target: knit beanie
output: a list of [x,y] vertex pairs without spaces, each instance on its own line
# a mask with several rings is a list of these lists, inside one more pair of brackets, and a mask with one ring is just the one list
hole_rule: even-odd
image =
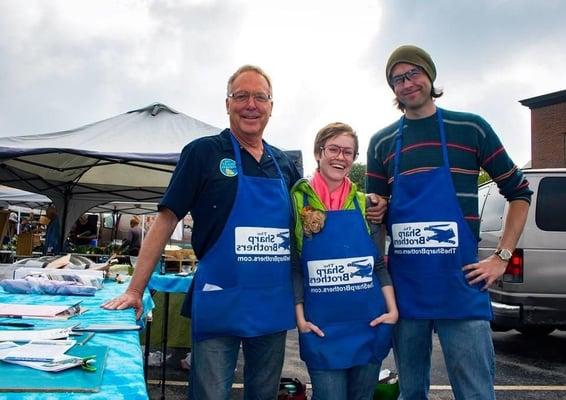
[[394,50],[387,61],[386,70],[386,76],[387,80],[390,85],[391,72],[394,66],[399,63],[409,63],[421,67],[426,73],[431,80],[431,82],[434,82],[436,75],[436,69],[433,61],[429,54],[421,48],[411,45],[403,45]]

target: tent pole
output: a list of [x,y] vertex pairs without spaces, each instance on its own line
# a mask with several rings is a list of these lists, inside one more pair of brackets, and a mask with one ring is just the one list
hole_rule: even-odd
[[19,234],[20,232],[21,214],[21,208],[22,207],[18,206],[18,212],[17,214],[18,216],[16,228],[16,233]]
[[58,215],[61,215],[60,236],[61,252],[65,251],[66,250],[65,241],[65,232],[67,216],[68,202],[68,198],[67,193],[65,193],[64,198],[64,208],[61,212],[57,210]]
[[114,206],[114,209],[112,214],[113,216],[113,226],[111,242],[113,244],[117,237],[118,223],[119,222],[118,215],[118,211],[116,206]]

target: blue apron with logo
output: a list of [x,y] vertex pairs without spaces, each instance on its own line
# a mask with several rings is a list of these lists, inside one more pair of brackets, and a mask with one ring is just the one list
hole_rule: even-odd
[[396,150],[394,160],[394,179],[388,217],[388,228],[391,239],[389,250],[388,264],[395,290],[400,317],[407,319],[477,319],[490,320],[492,317],[488,291],[479,291],[483,284],[469,285],[462,270],[463,265],[477,262],[477,241],[464,217],[456,196],[450,170],[444,125],[441,110],[437,109],[436,114],[442,147],[443,165],[430,171],[401,175],[399,171],[404,117],[401,118],[396,138]]
[[369,327],[369,322],[387,311],[379,281],[373,272],[374,263],[380,255],[369,235],[356,198],[355,199],[356,210],[326,211],[326,219],[323,228],[320,232],[304,238],[301,258],[304,280],[304,311],[306,320],[315,324],[326,334],[322,338],[312,332],[299,334],[301,358],[310,369],[345,369],[370,363],[380,363],[387,355],[391,346],[391,331],[393,325],[381,324],[375,327]]
[[256,337],[295,328],[294,300],[292,286],[290,253],[290,234],[291,214],[289,194],[280,169],[269,146],[265,143],[265,148],[275,164],[279,175],[276,179],[244,175],[239,146],[235,138],[231,136],[236,161],[238,185],[233,207],[220,237],[200,261],[194,280],[192,308],[192,335],[197,341],[220,336]]

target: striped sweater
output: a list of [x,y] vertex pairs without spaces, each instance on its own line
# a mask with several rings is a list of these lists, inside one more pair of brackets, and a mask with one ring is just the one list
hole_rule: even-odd
[[[479,238],[479,223],[477,189],[477,180],[480,168],[484,169],[497,184],[502,195],[509,201],[521,199],[530,202],[532,193],[521,171],[511,160],[491,126],[482,118],[474,114],[443,110],[443,114],[451,173],[460,206],[466,219],[475,235]],[[406,175],[426,171],[443,165],[440,139],[436,115],[425,118],[414,120],[405,119],[402,142],[400,166],[400,173]],[[367,192],[387,196],[391,195],[395,149],[395,138],[399,125],[399,120],[376,133],[370,140],[367,157]]]

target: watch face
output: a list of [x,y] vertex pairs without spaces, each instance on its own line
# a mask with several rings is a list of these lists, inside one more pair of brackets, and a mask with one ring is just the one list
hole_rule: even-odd
[[501,249],[496,252],[496,253],[502,260],[507,261],[512,257],[512,253],[510,250],[506,249]]

